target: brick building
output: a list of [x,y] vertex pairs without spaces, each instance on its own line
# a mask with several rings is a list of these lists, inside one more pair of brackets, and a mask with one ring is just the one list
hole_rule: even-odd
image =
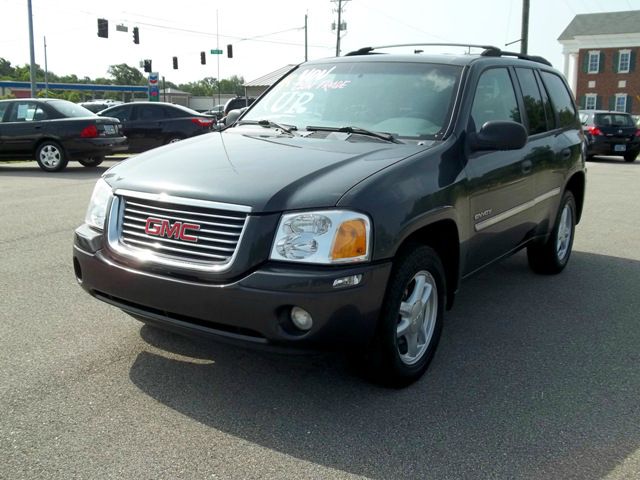
[[640,10],[634,11],[612,12],[576,15],[557,40],[563,45],[564,63],[564,72],[575,94],[580,109],[599,109],[623,111],[640,115],[640,68],[637,64],[637,58],[640,51]]

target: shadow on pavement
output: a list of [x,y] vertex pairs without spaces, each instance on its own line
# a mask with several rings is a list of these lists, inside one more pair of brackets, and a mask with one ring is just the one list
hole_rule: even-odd
[[594,156],[587,160],[587,163],[617,164],[616,163],[627,165],[631,165],[635,166],[636,165],[640,166],[640,157],[633,162],[626,162],[623,157],[609,156]]
[[198,422],[265,447],[324,466],[374,478],[601,478],[640,447],[640,368],[640,331],[638,327],[640,262],[576,251],[564,274],[552,277],[537,276],[528,270],[523,252],[467,281],[447,317],[440,347],[426,376],[412,387],[397,391],[376,387],[355,376],[339,356],[290,357],[270,355],[181,337],[143,326],[140,334],[148,344],[181,356],[141,352],[129,371],[132,382],[151,397]]
[[109,168],[119,162],[108,160],[97,167],[90,168],[82,166],[79,162],[70,161],[65,169],[59,172],[47,172],[39,168],[38,164],[34,161],[0,163],[0,177],[42,178],[51,179],[75,180],[87,178],[98,178]]

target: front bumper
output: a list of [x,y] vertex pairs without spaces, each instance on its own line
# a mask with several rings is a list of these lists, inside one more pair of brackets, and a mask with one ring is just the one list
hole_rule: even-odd
[[[76,276],[82,287],[95,298],[114,305],[142,321],[181,333],[212,337],[222,340],[258,346],[291,349],[337,349],[365,347],[373,338],[391,267],[391,262],[334,268],[298,266],[272,262],[266,264],[234,281],[221,284],[166,276],[135,269],[120,263],[101,244],[101,236],[86,226],[76,229],[73,254]],[[312,315],[313,327],[306,333],[294,328],[289,317],[292,306],[302,307]],[[351,275],[362,275],[362,282],[355,287],[333,288],[333,280]]]

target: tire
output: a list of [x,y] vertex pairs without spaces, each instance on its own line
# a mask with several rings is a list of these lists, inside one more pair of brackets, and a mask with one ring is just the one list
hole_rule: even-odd
[[98,157],[92,157],[83,159],[79,159],[78,162],[85,167],[91,168],[99,166],[105,159],[105,158],[101,156],[96,156]]
[[425,372],[434,355],[441,335],[446,298],[446,284],[443,264],[435,251],[429,247],[417,244],[414,248],[408,249],[397,258],[389,280],[375,338],[365,357],[366,372],[371,380],[384,385],[398,388],[406,386],[418,380]]
[[56,142],[48,140],[40,144],[36,150],[36,161],[41,169],[48,172],[54,172],[59,171],[65,168],[68,162],[64,149]]
[[629,152],[625,154],[624,157],[625,162],[627,162],[631,163],[635,161],[638,155],[638,152]]
[[574,196],[570,191],[566,191],[563,196],[560,204],[552,232],[548,239],[545,243],[530,245],[527,249],[527,254],[529,266],[532,271],[541,274],[555,274],[559,273],[564,269],[568,262],[571,254],[575,231],[576,217],[576,206]]
[[172,144],[180,141],[184,139],[181,137],[169,137],[165,143],[166,144]]

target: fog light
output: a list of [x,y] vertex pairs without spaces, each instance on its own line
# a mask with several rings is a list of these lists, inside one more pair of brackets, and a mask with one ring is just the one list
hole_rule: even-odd
[[307,331],[312,328],[313,322],[311,315],[305,310],[299,307],[295,306],[291,310],[291,319],[294,325],[301,330]]
[[346,287],[358,285],[362,279],[362,274],[356,274],[358,275],[353,275],[346,277],[335,279],[333,283],[333,287],[336,288]]

